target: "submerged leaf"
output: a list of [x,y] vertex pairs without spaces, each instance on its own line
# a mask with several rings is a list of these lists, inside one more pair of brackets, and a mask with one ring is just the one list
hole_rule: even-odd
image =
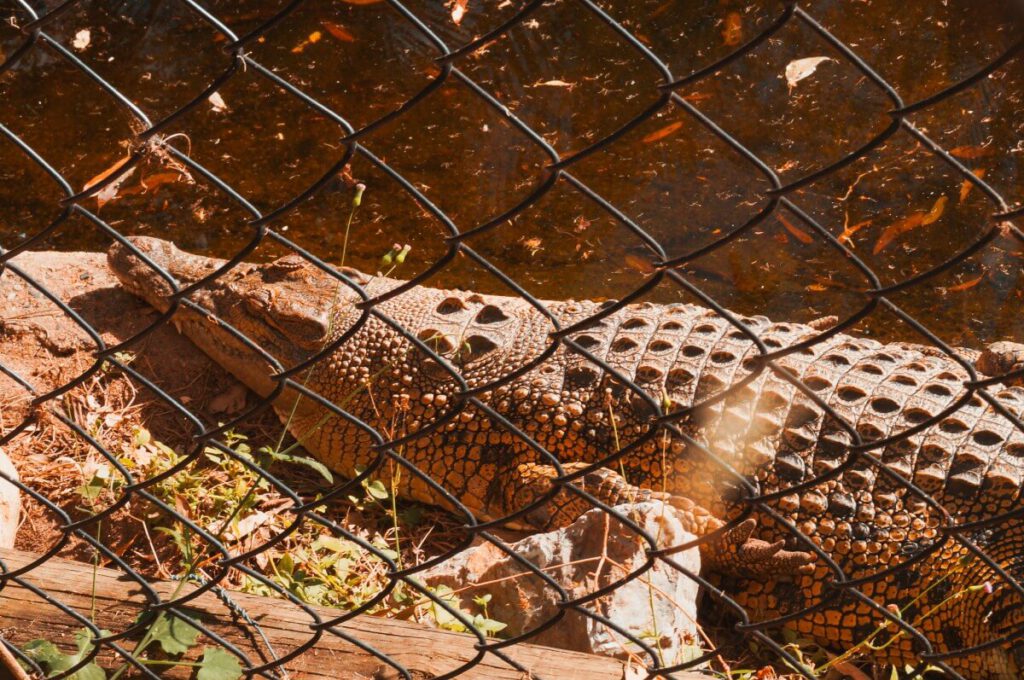
[[683,121],[675,121],[643,137],[642,142],[645,143],[651,143],[660,140],[669,136],[681,128],[683,125]]
[[347,42],[355,42],[355,37],[348,29],[341,25],[331,21],[323,20],[321,24],[328,34],[340,41]]
[[799,241],[805,244],[812,244],[814,241],[813,237],[789,222],[786,218],[780,214],[775,216],[781,222],[785,229]]
[[944,288],[944,292],[959,292],[971,289],[980,283],[985,276],[984,273],[975,278],[956,285]]
[[[959,202],[963,203],[968,196],[974,185],[975,184],[968,179],[964,179],[961,185],[959,196]],[[981,168],[972,171],[975,176],[979,179],[981,179],[985,176],[986,170]]]
[[888,226],[882,233],[874,247],[873,254],[878,254],[902,234],[921,226],[926,226],[933,223],[939,219],[944,211],[948,198],[944,195],[938,198],[928,212],[916,212]]
[[451,14],[451,19],[456,25],[460,24],[468,8],[469,0],[455,0],[452,7]]
[[790,90],[800,81],[814,73],[820,64],[827,61],[835,61],[829,57],[817,56],[819,57],[809,57],[795,60],[787,64],[785,71],[785,77]]
[[730,12],[725,18],[722,32],[723,44],[727,46],[735,46],[741,43],[743,36],[742,18],[739,12]]

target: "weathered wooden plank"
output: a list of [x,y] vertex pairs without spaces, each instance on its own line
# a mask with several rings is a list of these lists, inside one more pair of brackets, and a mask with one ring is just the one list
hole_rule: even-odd
[[[95,607],[94,624],[116,632],[130,626],[146,601],[139,586],[116,569],[96,569],[95,599],[93,603],[93,566],[60,559],[51,559],[26,574],[25,580],[88,618]],[[438,630],[416,623],[366,616],[361,616],[337,628],[395,659],[417,677],[428,677],[452,671],[476,656],[474,636]],[[531,672],[525,675],[490,653],[460,677],[493,680],[521,680],[532,677],[584,680],[616,680],[625,676],[625,664],[615,659],[520,643],[504,651]],[[10,583],[0,594],[0,635],[16,645],[41,636],[58,643],[70,643],[72,633],[80,624],[27,589]],[[329,633],[324,633],[314,647],[286,664],[291,679],[379,679],[397,676],[380,659]],[[231,599],[258,623],[280,657],[316,636],[309,613],[284,600],[231,592]],[[214,595],[206,592],[187,605],[201,622],[256,660],[270,660],[260,639],[234,620],[229,609]],[[0,548],[0,558],[11,569],[33,561],[35,554]],[[154,589],[166,600],[180,584],[174,582],[153,582]],[[324,621],[339,615],[341,610],[319,607],[315,608]],[[675,676],[698,678],[707,676],[679,674]]]

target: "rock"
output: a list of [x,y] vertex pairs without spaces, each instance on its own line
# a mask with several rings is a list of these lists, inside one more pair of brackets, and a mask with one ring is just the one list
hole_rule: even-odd
[[18,473],[5,453],[0,448],[0,548],[13,548],[19,523],[21,506],[20,499],[20,492],[17,486],[9,482],[7,478],[18,479]]
[[[482,610],[473,598],[491,595],[486,609],[490,619],[506,624],[501,637],[512,637],[540,626],[558,613],[558,592],[491,543],[481,542],[444,562],[416,575],[427,586],[455,591],[461,609],[475,614]],[[544,571],[567,591],[570,598],[578,598],[622,579],[645,564],[647,544],[637,534],[600,509],[594,509],[564,529],[528,537],[511,544],[516,553]],[[617,587],[613,592],[584,605],[659,651],[664,665],[672,665],[692,659],[701,653],[696,624],[697,583],[659,559],[649,571]],[[570,609],[559,623],[531,638],[529,642],[580,651],[619,657],[645,653],[626,638],[593,619]],[[683,530],[673,508],[657,501],[615,508],[657,539],[660,546],[680,545],[694,539]],[[692,549],[673,556],[673,560],[696,573],[700,571],[699,549]]]

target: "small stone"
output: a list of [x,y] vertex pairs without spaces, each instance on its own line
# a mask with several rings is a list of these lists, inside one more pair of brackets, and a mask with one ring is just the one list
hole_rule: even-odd
[[[516,636],[542,624],[560,611],[558,594],[519,563],[489,543],[482,542],[417,575],[430,588],[445,585],[455,590],[465,611],[478,611],[472,597],[486,594],[491,596],[488,607],[493,617],[508,625],[502,635]],[[512,551],[557,580],[573,600],[622,577],[617,569],[604,570],[595,585],[593,571],[595,560],[602,559],[631,571],[646,563],[645,545],[632,530],[609,518],[603,510],[590,510],[566,528],[525,538],[510,545]],[[642,578],[625,581],[611,593],[587,604],[587,608],[613,621],[634,636],[649,642],[652,629],[660,633],[656,643],[666,666],[685,662],[694,655],[694,645],[686,641],[700,640],[696,627],[697,583],[658,559]],[[531,638],[532,642],[560,648],[619,657],[642,652],[628,640],[594,620],[569,609],[560,623]],[[683,530],[675,508],[657,501],[617,506],[615,511],[622,513],[665,546],[679,545],[694,539]],[[697,574],[700,570],[699,549],[694,548],[672,556],[672,560]]]

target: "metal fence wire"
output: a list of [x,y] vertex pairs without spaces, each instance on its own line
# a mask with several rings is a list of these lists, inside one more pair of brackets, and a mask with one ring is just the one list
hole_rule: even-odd
[[[400,0],[386,1],[435,52],[435,67],[428,84],[395,109],[358,128],[294,80],[257,61],[249,53],[275,26],[284,25],[307,1],[293,0],[245,35],[238,35],[198,0],[178,0],[179,6],[209,24],[225,54],[223,72],[182,106],[157,121],[50,30],[61,17],[90,3],[68,0],[46,9],[18,0],[4,13],[22,37],[16,48],[1,56],[0,77],[40,51],[85,75],[95,88],[132,116],[137,132],[129,159],[115,173],[79,191],[45,156],[0,120],[0,133],[60,188],[59,215],[43,229],[2,244],[0,273],[23,280],[75,322],[95,342],[95,362],[88,370],[47,393],[0,360],[0,369],[30,396],[34,411],[0,436],[0,447],[24,436],[43,411],[78,433],[126,480],[117,503],[76,521],[54,500],[0,472],[28,498],[62,520],[63,539],[32,563],[0,572],[0,591],[15,584],[31,590],[92,633],[96,643],[81,660],[55,677],[66,677],[103,654],[121,658],[142,676],[161,677],[156,668],[133,657],[130,643],[153,619],[141,619],[124,631],[100,631],[89,616],[33,587],[33,570],[55,556],[73,535],[86,542],[146,592],[150,613],[168,612],[187,621],[238,660],[247,676],[285,677],[283,670],[297,655],[312,654],[325,636],[337,636],[362,648],[403,677],[414,677],[402,664],[340,627],[370,609],[401,583],[475,630],[465,614],[416,582],[416,573],[464,548],[474,538],[512,555],[510,545],[493,531],[498,522],[478,519],[439,483],[403,459],[400,444],[439,428],[466,407],[485,414],[561,471],[552,493],[563,488],[641,534],[649,546],[648,559],[622,581],[640,578],[658,562],[675,567],[680,546],[665,546],[577,484],[581,476],[480,398],[481,390],[464,387],[447,416],[394,440],[305,386],[302,372],[335,350],[337,342],[301,365],[277,372],[275,395],[287,386],[367,431],[378,458],[357,480],[332,488],[331,496],[341,498],[385,463],[397,465],[448,499],[466,524],[466,541],[431,562],[402,569],[389,552],[370,543],[318,510],[323,500],[308,503],[266,470],[259,474],[293,502],[294,526],[314,522],[355,543],[387,565],[389,585],[364,604],[329,621],[253,566],[253,559],[279,539],[239,553],[152,493],[153,486],[194,462],[209,446],[252,466],[224,442],[224,433],[270,405],[273,395],[215,428],[124,360],[122,355],[183,307],[199,308],[189,295],[244,260],[265,242],[285,247],[357,292],[361,286],[318,254],[297,245],[279,225],[282,219],[325,188],[357,158],[392,178],[411,199],[446,228],[443,256],[401,288],[374,298],[362,291],[360,326],[372,317],[389,325],[461,381],[457,368],[379,309],[381,303],[429,281],[457,257],[468,258],[550,320],[549,349],[528,365],[515,367],[488,385],[491,390],[507,384],[564,346],[650,402],[650,433],[667,432],[735,480],[733,527],[750,516],[771,518],[794,535],[789,547],[811,551],[832,573],[822,584],[824,595],[808,609],[768,620],[746,611],[729,592],[687,571],[721,607],[736,615],[735,631],[773,651],[806,678],[817,677],[780,639],[781,625],[845,598],[875,610],[877,620],[913,639],[918,666],[896,669],[905,678],[932,667],[959,678],[967,671],[954,660],[991,649],[1013,647],[1024,635],[1019,623],[979,644],[936,644],[937,630],[921,630],[871,594],[871,578],[852,578],[839,563],[778,512],[775,501],[796,487],[769,494],[735,471],[685,427],[690,408],[668,413],[660,401],[571,338],[573,333],[636,302],[657,286],[678,286],[724,319],[760,352],[751,375],[771,371],[792,384],[851,436],[837,467],[800,481],[800,489],[811,488],[860,463],[934,508],[942,520],[935,542],[891,569],[904,572],[955,542],[983,563],[1001,588],[1024,598],[1024,589],[1002,555],[989,556],[982,535],[1020,517],[1020,506],[968,524],[949,514],[905,471],[885,461],[882,451],[942,420],[970,400],[981,400],[1022,432],[1024,425],[1013,406],[1002,402],[989,388],[1000,381],[1024,376],[1024,369],[994,379],[978,375],[971,361],[892,301],[898,292],[929,284],[1000,238],[1024,240],[1019,224],[1024,212],[909,119],[910,115],[938,105],[996,72],[1020,54],[1021,41],[971,75],[920,101],[909,102],[873,68],[871,56],[842,41],[797,3],[779,4],[774,20],[722,58],[692,73],[676,74],[625,21],[591,0],[570,0],[576,11],[594,16],[614,32],[624,58],[654,67],[661,74],[654,103],[621,127],[564,156],[468,73],[465,63],[509,31],[533,18],[545,0],[529,0],[497,27],[465,44],[451,45]],[[175,290],[172,309],[141,334],[112,347],[67,303],[17,265],[17,255],[38,245],[72,219],[85,219],[106,237],[138,252],[119,229],[86,205],[132,167],[158,152],[199,176],[248,213],[251,238],[220,268],[199,283]],[[680,92],[716,74],[795,24],[815,34],[831,48],[831,58],[845,62],[889,101],[889,124],[858,148],[807,175],[784,183],[779,173]],[[799,190],[854,163],[899,134],[918,143],[990,203],[989,217],[966,247],[909,279],[889,285],[844,241],[800,207]],[[744,223],[692,252],[676,255],[573,172],[577,164],[671,108],[727,146],[767,182],[764,207]],[[458,225],[416,185],[373,150],[369,134],[418,106],[445,83],[463,85],[549,159],[527,195],[513,207],[476,225]],[[757,332],[694,284],[684,266],[748,234],[783,209],[800,221],[799,227],[857,269],[863,281],[858,310],[811,339],[788,347],[771,348]],[[573,327],[563,327],[545,305],[469,244],[470,237],[494,230],[537,204],[556,186],[579,194],[636,236],[648,248],[642,285]],[[957,362],[969,376],[963,396],[948,409],[889,438],[872,440],[776,362],[850,328],[877,309],[895,315],[938,353]],[[244,73],[259,78],[338,127],[337,160],[321,178],[270,210],[257,209],[241,189],[195,160],[178,132],[183,117]],[[139,478],[62,410],[60,397],[105,369],[121,372],[144,386],[195,427],[194,447],[174,468],[157,477]],[[174,599],[165,599],[119,554],[97,538],[95,528],[133,498],[154,505],[189,529],[216,558],[198,588]],[[255,658],[215,633],[189,612],[188,603],[204,591],[218,591],[231,570],[238,570],[309,615],[308,638],[277,657]],[[559,613],[542,627],[511,639],[492,640],[477,631],[476,656],[443,677],[456,677],[491,655],[526,673],[506,650],[575,611],[611,627],[646,652],[647,677],[667,677],[717,656],[714,649],[684,664],[664,666],[656,648],[588,608],[592,596],[575,600],[534,565],[525,565],[561,596]],[[628,446],[600,463],[611,468],[630,450]],[[26,654],[10,643],[11,652],[42,672]],[[239,331],[233,330],[242,341],[261,351]],[[724,389],[722,398],[743,385]]]

